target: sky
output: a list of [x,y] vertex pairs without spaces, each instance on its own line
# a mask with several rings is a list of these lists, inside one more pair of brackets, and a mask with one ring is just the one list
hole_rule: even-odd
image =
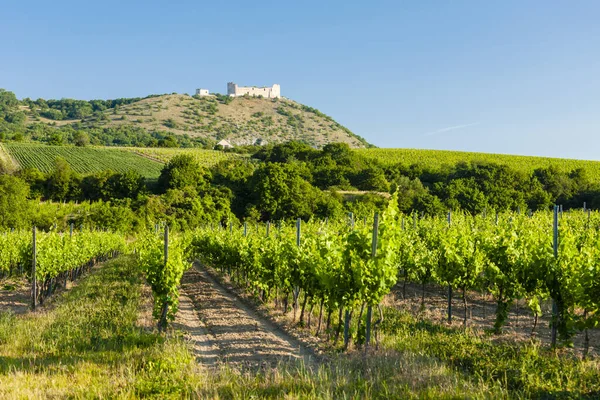
[[155,1],[106,0],[102,2],[0,0],[0,87],[14,92],[20,98],[50,98],[105,99],[177,92],[193,94],[197,87],[224,94],[229,80],[244,86],[268,86],[279,83],[283,96],[319,109],[378,147],[390,147],[459,150],[600,160],[600,2],[593,0],[463,1],[459,0],[331,1],[213,1],[191,0]]

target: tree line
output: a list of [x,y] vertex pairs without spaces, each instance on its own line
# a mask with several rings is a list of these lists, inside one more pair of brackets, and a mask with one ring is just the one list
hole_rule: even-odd
[[3,194],[1,228],[10,228],[28,224],[27,217],[13,210],[30,210],[27,205],[42,202],[86,204],[97,208],[94,213],[88,212],[86,219],[103,218],[106,224],[114,224],[118,221],[106,221],[106,216],[113,212],[120,216],[119,228],[134,229],[164,221],[175,227],[192,228],[208,223],[228,223],[232,221],[270,221],[290,219],[340,219],[350,211],[359,218],[384,209],[389,201],[389,193],[397,192],[398,209],[406,213],[417,212],[424,215],[439,215],[451,210],[461,210],[473,214],[494,210],[542,210],[561,203],[565,209],[585,205],[592,209],[600,207],[600,186],[581,169],[563,173],[552,167],[537,169],[528,174],[513,170],[506,166],[489,163],[460,163],[433,170],[420,165],[404,166],[382,166],[353,152],[346,144],[329,144],[319,151],[297,141],[260,148],[250,159],[232,159],[223,161],[210,168],[201,167],[190,155],[178,155],[165,165],[158,180],[148,180],[135,172],[120,173],[105,171],[85,176],[75,173],[64,159],[57,159],[53,173],[43,173],[35,169],[22,169],[12,175],[2,175],[0,190]]

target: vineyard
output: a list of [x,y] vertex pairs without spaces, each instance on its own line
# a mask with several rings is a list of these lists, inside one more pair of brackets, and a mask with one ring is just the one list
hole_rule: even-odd
[[485,153],[438,150],[404,149],[380,148],[356,149],[355,151],[368,158],[374,159],[385,165],[400,164],[408,166],[414,164],[420,164],[440,169],[441,165],[454,165],[461,162],[488,162],[506,165],[513,169],[526,173],[530,173],[535,169],[553,166],[562,172],[569,172],[578,168],[583,168],[589,171],[590,175],[597,176],[600,172],[600,162],[583,160],[551,158],[545,157],[525,156]]
[[52,294],[61,283],[65,287],[67,280],[73,280],[94,265],[97,261],[106,259],[110,256],[125,251],[125,241],[121,235],[108,232],[80,231],[74,232],[71,226],[71,232],[66,234],[53,231],[47,232],[34,232],[21,231],[8,233],[0,236],[0,277],[12,277],[27,276],[33,281],[33,305]]
[[188,149],[184,148],[137,148],[132,147],[124,149],[163,163],[167,163],[172,158],[178,155],[191,155],[202,167],[209,168],[221,161],[233,159],[242,159],[246,156],[234,153],[228,153],[221,151],[192,148]]
[[[154,230],[142,233],[128,247],[120,235],[103,231],[45,232],[12,232],[0,236],[0,262],[2,276],[27,276],[40,283],[33,293],[43,300],[56,288],[93,263],[119,252],[133,251],[137,271],[143,274],[153,294],[152,314],[162,332],[177,318],[182,278],[195,259],[215,271],[259,303],[270,304],[298,329],[303,329],[337,351],[377,349],[422,352],[459,366],[492,384],[495,392],[530,397],[537,393],[564,391],[588,395],[600,387],[593,360],[597,357],[598,325],[600,321],[600,213],[585,211],[528,213],[495,213],[472,215],[456,213],[435,217],[401,214],[392,200],[385,212],[370,219],[355,220],[351,214],[344,220],[304,221],[203,227],[194,231],[170,232],[167,226],[157,224]],[[542,330],[542,320],[552,326],[552,341],[540,344],[510,345],[493,342],[470,333],[471,316],[467,312],[468,304],[484,295],[492,297],[495,304],[493,321],[485,327],[490,333],[499,334],[505,329],[511,308],[518,301],[526,305],[534,323],[533,330]],[[433,325],[422,314],[433,289],[447,298],[446,321],[458,320],[465,327]],[[406,297],[406,286],[419,293],[422,308],[417,315],[390,300],[390,293]],[[551,349],[571,346],[576,335],[584,335],[579,355],[592,360],[590,365],[569,355],[556,356]],[[539,372],[533,363],[553,375],[536,377]],[[462,305],[457,312],[454,297],[460,298]],[[252,332],[257,329],[251,319],[247,323]],[[207,303],[196,303],[199,308],[207,307]],[[543,305],[552,303],[550,311]]]
[[106,170],[111,170],[117,172],[135,171],[147,178],[157,178],[163,166],[160,162],[154,161],[125,150],[110,148],[84,147],[51,146],[28,143],[4,143],[4,147],[21,168],[36,168],[43,172],[51,172],[55,167],[55,162],[58,157],[65,159],[74,171],[83,174],[88,174]]

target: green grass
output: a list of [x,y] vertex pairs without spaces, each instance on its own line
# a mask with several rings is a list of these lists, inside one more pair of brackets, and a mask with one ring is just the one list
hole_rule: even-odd
[[477,335],[473,332],[459,328],[451,328],[416,318],[407,312],[388,307],[385,311],[385,318],[381,328],[385,334],[384,347],[396,351],[420,354],[437,358],[455,371],[465,373],[477,382],[485,381],[489,385],[500,385],[512,398],[559,399],[567,398],[588,399],[600,399],[600,362],[596,359],[582,361],[567,353],[555,352],[535,342],[523,344],[493,342],[490,337]]
[[436,150],[403,149],[382,148],[354,150],[360,154],[377,160],[385,165],[400,164],[408,165],[419,164],[439,168],[443,165],[453,165],[459,162],[474,162],[479,161],[490,162],[507,165],[512,168],[526,173],[530,173],[537,168],[556,166],[559,170],[568,172],[577,168],[585,168],[591,176],[598,176],[600,172],[600,161],[593,161],[540,157],[471,152]]
[[111,262],[82,281],[70,291],[56,300],[56,304],[48,309],[18,317],[7,313],[0,313],[0,398],[90,398],[113,397],[129,398],[146,396],[165,397],[179,397],[187,390],[186,375],[191,374],[192,358],[179,340],[166,340],[160,336],[136,327],[140,299],[140,280],[132,260],[123,258]]
[[138,155],[132,152],[117,148],[85,147],[53,146],[29,143],[6,143],[2,146],[7,150],[11,157],[17,161],[21,168],[34,167],[43,172],[50,172],[54,169],[55,161],[58,157],[64,158],[73,170],[81,174],[88,174],[105,170],[112,170],[116,172],[125,172],[133,170],[148,178],[157,178],[160,174],[163,164]]

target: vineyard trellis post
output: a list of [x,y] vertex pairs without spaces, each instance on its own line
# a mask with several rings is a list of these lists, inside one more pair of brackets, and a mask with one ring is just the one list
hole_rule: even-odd
[[[298,303],[298,299],[300,290],[300,288],[297,284],[293,289],[294,305],[294,320],[295,320],[297,312]],[[301,222],[302,222],[301,218],[298,218],[296,224],[296,243],[299,248],[301,244]]]
[[32,308],[34,312],[36,310],[37,302],[37,288],[36,267],[36,258],[37,254],[36,237],[36,227],[34,226],[32,230]]
[[[557,304],[556,299],[552,298],[552,316],[551,339],[551,345],[553,348],[556,346],[557,336],[558,314],[558,308]],[[556,261],[558,258],[558,228],[559,206],[555,205],[553,212],[553,245],[554,257]]]
[[[167,296],[163,303],[163,307],[161,313],[161,317],[158,325],[159,331],[165,331],[167,324],[167,316],[169,304],[169,296],[167,293]],[[164,268],[166,269],[168,265],[169,249],[169,229],[168,225],[165,225],[164,236]]]
[[267,221],[266,224],[266,237],[269,237],[270,225],[270,221]]
[[247,235],[247,223],[246,221],[244,222],[243,233],[244,237],[248,236]]
[[[452,286],[449,282],[448,287],[448,302],[447,319],[448,323],[452,323],[452,297],[453,295],[452,290]],[[448,211],[447,218],[448,228],[450,228],[451,224],[451,211]]]
[[[373,262],[376,257],[378,236],[379,220],[379,214],[375,213],[373,226],[372,241],[372,256]],[[371,335],[372,304],[369,304],[367,308],[366,323],[365,348],[365,353],[370,343]]]

